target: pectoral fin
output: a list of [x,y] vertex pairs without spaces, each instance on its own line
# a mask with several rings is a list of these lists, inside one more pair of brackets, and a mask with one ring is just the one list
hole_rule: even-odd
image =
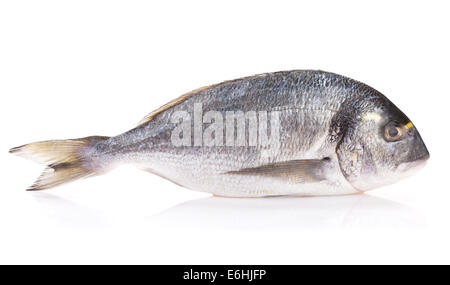
[[268,177],[276,179],[286,180],[292,183],[298,183],[317,182],[325,179],[324,174],[324,169],[331,159],[325,158],[323,159],[318,159],[296,160],[274,163],[251,168],[245,168],[235,171],[226,172],[226,174],[239,175],[255,176]]

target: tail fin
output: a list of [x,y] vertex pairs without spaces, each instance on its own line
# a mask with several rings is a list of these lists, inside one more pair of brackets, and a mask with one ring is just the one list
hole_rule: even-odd
[[108,139],[110,137],[92,136],[84,138],[64,140],[56,140],[37,142],[28,144],[10,149],[9,152],[30,159],[39,163],[46,164],[47,166],[41,175],[32,186],[26,190],[41,190],[50,188],[82,178],[98,174],[100,169],[95,169],[95,164],[89,156],[89,149],[98,142]]

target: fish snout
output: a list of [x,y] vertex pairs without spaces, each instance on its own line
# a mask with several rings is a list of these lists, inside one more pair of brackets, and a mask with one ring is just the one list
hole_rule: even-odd
[[413,138],[410,142],[409,152],[407,156],[406,162],[422,161],[426,161],[430,156],[429,152],[427,148],[418,131],[416,130],[415,129],[415,134]]
[[405,172],[415,171],[420,169],[424,167],[426,163],[430,156],[430,155],[427,148],[419,135],[410,151],[406,161],[403,163],[399,165],[398,170]]

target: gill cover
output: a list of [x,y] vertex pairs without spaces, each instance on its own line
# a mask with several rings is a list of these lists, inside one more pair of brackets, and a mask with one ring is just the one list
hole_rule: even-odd
[[[365,112],[365,117],[355,110],[361,110],[353,104],[343,104],[350,107],[343,109],[334,116],[330,127],[331,139],[337,143],[336,148],[336,153],[338,158],[339,166],[344,177],[353,187],[359,191],[364,191],[369,190],[373,187],[368,187],[365,183],[361,183],[361,178],[373,176],[376,174],[376,165],[370,151],[370,147],[365,144],[365,139],[369,139],[363,131],[365,127],[376,129],[376,123],[379,119],[379,115],[372,112]],[[363,126],[364,121],[369,121],[369,126]]]

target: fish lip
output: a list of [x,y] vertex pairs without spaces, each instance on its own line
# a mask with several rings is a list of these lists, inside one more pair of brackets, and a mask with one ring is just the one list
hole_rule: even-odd
[[416,170],[416,171],[423,168],[426,164],[426,163],[430,156],[429,153],[426,154],[412,161],[406,162],[401,164],[396,168],[402,172],[407,172],[411,171]]
[[418,156],[412,160],[407,161],[406,163],[409,164],[415,164],[427,161],[430,157],[429,151],[425,150],[424,154],[420,156]]
[[423,155],[419,157],[412,161],[411,162],[419,161],[423,161],[421,162],[428,160],[430,157],[430,155],[428,151],[425,151],[427,152]]
[[430,155],[427,151],[427,154],[426,154],[420,158],[418,159],[421,160],[428,160],[430,157]]

